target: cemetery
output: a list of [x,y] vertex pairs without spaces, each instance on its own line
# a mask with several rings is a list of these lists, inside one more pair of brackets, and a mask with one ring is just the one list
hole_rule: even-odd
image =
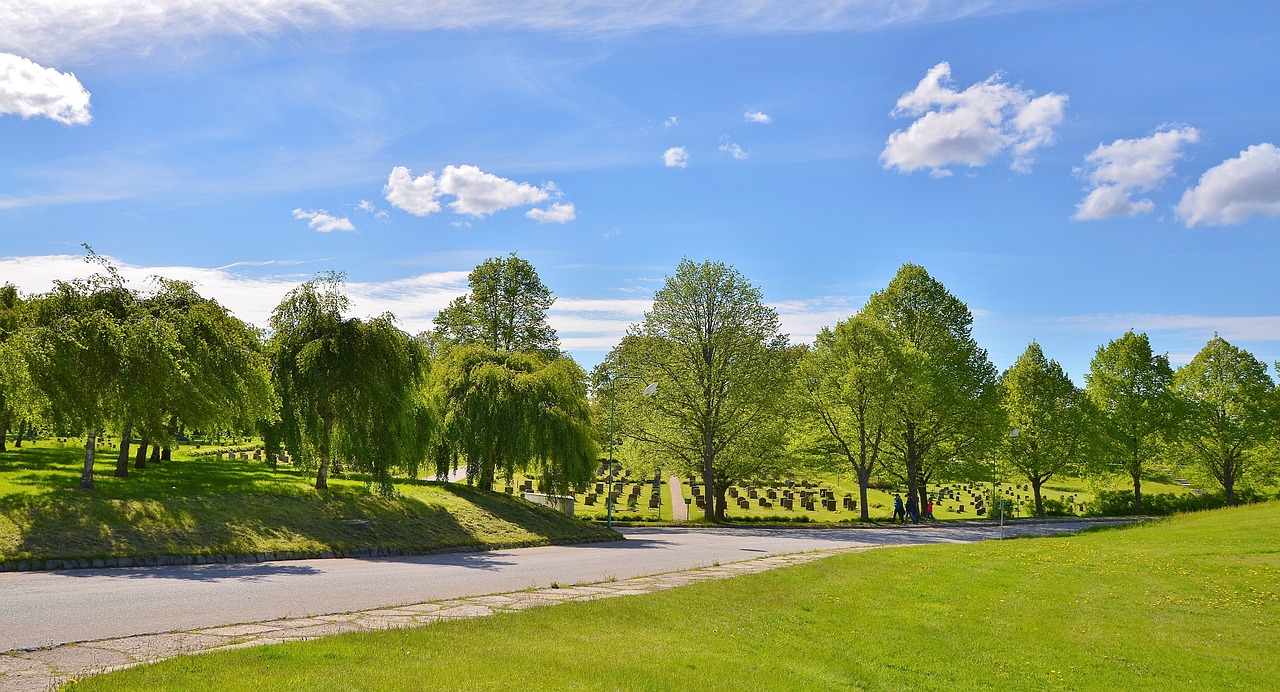
[[[727,487],[728,521],[799,523],[838,523],[859,520],[859,490],[851,474],[815,474],[811,477],[763,480],[752,484]],[[573,516],[590,521],[605,521],[608,501],[612,496],[614,522],[672,522],[672,499],[668,475],[661,472],[633,472],[615,461],[612,487],[606,461],[596,471],[596,480],[583,493],[570,493],[574,499]],[[1004,501],[1007,518],[1034,516],[1034,504],[1029,484],[998,481],[994,483],[959,482],[930,486],[929,495],[934,501],[934,516],[938,521],[999,518],[999,505],[990,504],[993,490]],[[1065,476],[1044,487],[1044,499],[1061,503],[1062,515],[1089,515],[1097,483]],[[680,492],[692,520],[700,519],[706,503],[705,489],[696,475],[678,477]],[[869,512],[873,521],[887,521],[891,519],[894,493],[905,493],[905,487],[896,490],[891,488],[869,488],[868,493]],[[1143,481],[1148,493],[1186,493],[1190,490],[1173,482],[1154,478]],[[509,494],[532,493],[537,489],[537,477],[522,475],[501,489]],[[1101,487],[1123,489],[1125,483],[1118,481]],[[992,515],[989,505],[997,510]]]

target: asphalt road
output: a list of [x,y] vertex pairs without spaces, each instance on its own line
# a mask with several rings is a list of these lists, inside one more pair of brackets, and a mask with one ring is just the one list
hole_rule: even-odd
[[[0,651],[41,647],[71,642],[357,610],[549,586],[553,582],[572,584],[625,578],[756,558],[764,555],[843,547],[977,541],[997,537],[997,527],[953,525],[938,526],[820,529],[706,529],[650,528],[624,529],[627,541],[397,558],[305,560],[239,564],[75,570],[0,574]],[[1087,525],[1079,521],[1047,524],[1026,524],[1005,528],[1005,536],[1073,531]]]

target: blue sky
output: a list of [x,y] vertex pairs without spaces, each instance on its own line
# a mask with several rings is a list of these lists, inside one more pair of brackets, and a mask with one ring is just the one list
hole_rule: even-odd
[[428,328],[434,312],[465,289],[465,274],[484,258],[518,251],[559,298],[551,316],[565,347],[588,369],[618,340],[681,258],[725,260],[759,285],[796,343],[852,314],[906,262],[922,264],[975,312],[975,336],[1003,369],[1034,339],[1080,383],[1095,349],[1130,328],[1148,332],[1156,349],[1184,363],[1216,332],[1269,362],[1280,359],[1280,149],[1280,14],[1270,2],[880,0],[720,2],[354,2],[347,0],[118,0],[109,4],[26,0],[9,8],[0,31],[0,278],[30,292],[46,290],[53,278],[88,272],[78,244],[88,242],[142,285],[151,273],[186,279],[259,326],[285,291],[321,270],[345,270],[358,314],[393,311],[411,333]]

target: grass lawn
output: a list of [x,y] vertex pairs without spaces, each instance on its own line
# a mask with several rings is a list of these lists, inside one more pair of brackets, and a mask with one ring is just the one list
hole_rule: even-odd
[[[179,451],[173,461],[130,472],[129,479],[113,478],[114,454],[103,452],[95,468],[95,490],[86,493],[77,489],[84,451],[72,445],[43,442],[0,454],[0,562],[166,555],[204,555],[287,552],[316,554],[373,547],[411,551],[492,544],[543,544],[551,541],[597,538],[611,535],[603,527],[570,519],[557,512],[497,493],[483,493],[463,485],[422,482],[397,485],[398,497],[384,498],[369,492],[360,479],[333,478],[327,491],[314,490],[312,475],[284,467],[274,472],[259,461],[190,457]],[[348,526],[341,520],[369,520],[368,528]]]
[[1184,690],[1274,689],[1280,667],[1280,505],[1273,503],[1181,516],[1141,526],[1062,537],[876,550],[834,557],[803,566],[639,596],[569,604],[476,620],[441,623],[417,629],[345,635],[320,640],[180,658],[85,680],[75,689],[254,690],[411,689],[802,689],[935,690],[1012,689]]

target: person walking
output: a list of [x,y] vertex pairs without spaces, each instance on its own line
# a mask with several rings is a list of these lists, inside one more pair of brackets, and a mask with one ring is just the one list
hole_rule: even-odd
[[928,520],[932,522],[936,522],[937,521],[933,513],[934,502],[932,497],[927,499],[926,510],[924,517]]
[[919,504],[915,493],[909,493],[906,503],[906,514],[911,520],[913,524],[919,524]]
[[900,494],[895,493],[894,498],[894,508],[893,521],[896,523],[905,523],[906,514],[904,510],[902,498]]

